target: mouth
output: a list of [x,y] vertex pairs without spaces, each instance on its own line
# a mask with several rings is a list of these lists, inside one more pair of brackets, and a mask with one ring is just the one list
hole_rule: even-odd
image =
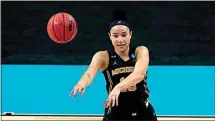
[[118,49],[123,50],[127,47],[126,46],[125,44],[120,44],[122,45],[117,45]]
[[120,44],[122,45],[117,45],[118,47],[122,47],[126,45],[124,44]]

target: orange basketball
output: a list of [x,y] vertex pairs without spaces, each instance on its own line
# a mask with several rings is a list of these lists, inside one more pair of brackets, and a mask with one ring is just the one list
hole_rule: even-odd
[[78,29],[77,23],[76,22],[73,16],[67,13],[63,12],[58,12],[60,13],[57,13],[50,18],[47,25],[47,32],[49,36],[54,42],[59,43],[63,43],[61,44],[67,43],[73,40],[77,33]]

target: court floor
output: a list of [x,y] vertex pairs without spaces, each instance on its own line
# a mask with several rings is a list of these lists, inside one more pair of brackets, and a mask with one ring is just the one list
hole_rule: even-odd
[[[90,117],[74,116],[1,116],[1,118],[3,121],[5,120],[9,121],[7,120],[88,120],[101,121],[102,119],[102,117]],[[178,120],[176,121],[185,120],[192,120],[199,121],[197,120],[201,121],[199,120],[203,121],[201,120],[215,121],[215,118],[213,117],[196,117],[198,118],[190,117],[158,117],[158,119],[159,121],[166,120]]]

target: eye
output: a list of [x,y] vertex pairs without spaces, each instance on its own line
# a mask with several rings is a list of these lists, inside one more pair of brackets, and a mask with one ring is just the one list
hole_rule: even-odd
[[119,36],[117,35],[113,35],[113,37],[117,38]]
[[127,35],[128,34],[123,34],[122,37],[126,37]]

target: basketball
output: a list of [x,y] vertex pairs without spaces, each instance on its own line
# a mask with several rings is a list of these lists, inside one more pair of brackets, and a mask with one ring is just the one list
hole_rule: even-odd
[[49,19],[47,26],[47,32],[48,34],[51,39],[52,40],[57,43],[61,43],[62,44],[67,43],[71,41],[75,38],[76,34],[77,34],[78,28],[77,24],[73,16],[67,13],[64,12],[60,12],[55,14]]

